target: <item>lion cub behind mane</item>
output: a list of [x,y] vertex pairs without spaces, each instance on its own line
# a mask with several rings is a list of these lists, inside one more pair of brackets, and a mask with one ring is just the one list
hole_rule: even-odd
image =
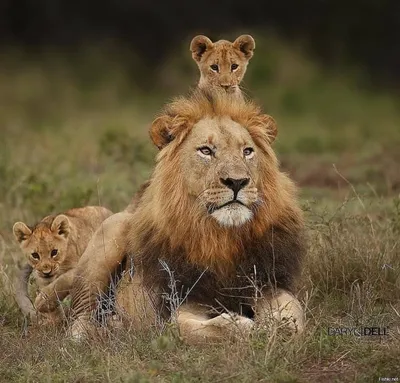
[[[98,206],[87,206],[87,207],[71,209],[61,214],[47,216],[34,226],[29,228],[24,222],[16,222],[13,227],[13,233],[27,259],[28,264],[24,266],[17,278],[15,290],[17,303],[25,315],[36,316],[36,311],[43,313],[53,313],[57,317],[58,302],[63,300],[69,293],[72,285],[74,274],[74,269],[80,257],[86,248],[91,236],[99,227],[102,222],[112,214],[111,210]],[[33,307],[28,297],[27,283],[32,270],[40,291],[37,296]]]

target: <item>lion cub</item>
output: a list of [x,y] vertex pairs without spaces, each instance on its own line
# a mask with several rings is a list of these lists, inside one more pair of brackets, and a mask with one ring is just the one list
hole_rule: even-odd
[[193,38],[190,45],[193,58],[197,64],[200,71],[200,79],[197,87],[207,89],[217,87],[221,87],[229,93],[235,93],[241,95],[241,91],[239,86],[245,74],[249,60],[252,58],[255,47],[255,42],[252,36],[248,35],[241,35],[232,43],[226,40],[220,40],[214,43],[206,36],[200,35]]
[[72,285],[76,264],[86,248],[91,237],[105,219],[112,215],[111,211],[103,207],[97,206],[90,206],[68,210],[61,214],[47,216],[33,227],[28,227],[24,222],[16,222],[13,227],[13,233],[27,259],[28,263],[21,271],[17,281],[16,292],[17,302],[24,314],[34,316],[35,311],[28,297],[27,284],[30,273],[34,270],[34,275],[40,291],[37,296],[34,305],[37,311],[43,313],[53,313],[57,310],[59,301],[63,300],[68,295]]

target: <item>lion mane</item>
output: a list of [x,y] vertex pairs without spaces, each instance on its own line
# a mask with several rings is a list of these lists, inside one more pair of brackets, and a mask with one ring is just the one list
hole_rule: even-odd
[[[150,305],[167,318],[171,314],[163,297],[171,295],[171,275],[174,280],[174,290],[180,293],[184,300],[180,307],[183,319],[195,312],[201,316],[196,317],[203,329],[207,327],[207,320],[214,320],[227,312],[246,318],[257,318],[260,302],[271,302],[274,292],[292,297],[305,251],[305,240],[302,213],[297,203],[295,186],[279,168],[277,159],[271,145],[277,134],[276,124],[272,117],[265,115],[255,103],[231,97],[223,93],[198,90],[188,97],[181,97],[170,103],[154,121],[150,130],[150,135],[154,143],[160,149],[151,179],[134,209],[130,213],[124,212],[113,220],[123,222],[117,233],[113,232],[113,240],[118,242],[118,250],[110,243],[109,250],[104,262],[101,257],[84,254],[83,259],[90,259],[95,269],[104,268],[114,271],[119,263],[130,256],[134,269],[132,288],[142,287],[154,297]],[[238,226],[224,226],[210,216],[210,210],[205,209],[187,189],[187,177],[197,177],[196,169],[182,170],[182,155],[184,144],[196,124],[205,119],[222,120],[227,118],[238,124],[247,131],[256,146],[258,153],[257,179],[258,201],[250,207],[253,218]],[[107,280],[99,282],[99,277],[92,273],[95,280],[78,283],[73,304],[78,313],[86,310],[79,302],[84,294],[82,290],[91,283],[106,286]],[[136,312],[125,303],[124,310],[134,317]],[[224,134],[224,139],[230,139],[231,135],[228,129]],[[82,276],[88,267],[86,262],[82,267]],[[190,322],[190,321],[182,319],[183,328]],[[127,293],[125,287],[121,294]]]
[[[275,286],[292,290],[294,280],[299,272],[303,248],[302,217],[294,198],[294,186],[285,175],[279,172],[276,156],[269,144],[276,135],[275,121],[270,117],[262,114],[260,108],[251,102],[235,103],[228,97],[209,97],[199,92],[191,98],[181,98],[167,106],[162,116],[154,121],[151,134],[153,140],[159,148],[164,149],[159,153],[158,162],[152,180],[153,185],[144,196],[135,218],[135,225],[132,235],[127,235],[136,243],[131,246],[140,250],[144,272],[149,271],[149,279],[154,281],[159,259],[166,260],[172,270],[178,275],[185,276],[186,281],[180,283],[190,288],[203,271],[207,269],[198,285],[201,292],[195,287],[191,294],[204,301],[211,301],[219,291],[216,285],[237,286],[239,273],[243,278],[243,284],[248,287],[249,283],[246,277],[256,273],[261,283],[271,283]],[[246,128],[262,152],[260,192],[263,203],[255,207],[256,211],[253,219],[240,228],[222,228],[202,212],[193,208],[193,201],[185,190],[184,176],[177,171],[179,167],[177,153],[194,124],[205,116],[227,116]],[[162,279],[163,273],[159,273],[158,277]]]

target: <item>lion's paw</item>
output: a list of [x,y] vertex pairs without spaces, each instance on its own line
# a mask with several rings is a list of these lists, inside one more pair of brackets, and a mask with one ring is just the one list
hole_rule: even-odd
[[210,320],[214,323],[211,324],[221,327],[230,327],[230,328],[245,332],[249,332],[254,326],[254,322],[252,319],[239,315],[235,313],[224,313]]
[[95,325],[88,320],[78,319],[74,321],[70,327],[67,332],[67,336],[71,339],[75,341],[80,342],[86,340],[95,332]]
[[304,329],[304,322],[303,311],[300,305],[296,300],[296,302],[292,302],[278,309],[273,311],[273,315],[274,319],[278,321],[282,326],[291,330],[296,333],[301,333]]
[[304,321],[304,313],[300,303],[294,296],[286,292],[282,292],[272,299],[262,315],[263,319],[259,324],[261,329],[263,328],[267,329],[276,326],[280,328],[288,329],[294,333],[299,333],[303,332],[305,326]]
[[301,333],[304,329],[303,320],[298,318],[292,313],[288,311],[289,312],[282,311],[284,312],[275,312],[273,315],[275,319],[279,322],[279,327],[283,327],[288,329],[295,333]]

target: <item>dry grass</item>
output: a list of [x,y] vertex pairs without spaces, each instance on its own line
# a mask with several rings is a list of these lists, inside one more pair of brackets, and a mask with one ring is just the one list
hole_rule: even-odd
[[[273,331],[254,334],[251,339],[220,344],[191,347],[181,343],[172,330],[161,334],[138,334],[117,330],[110,331],[105,338],[88,343],[76,344],[65,338],[63,329],[40,329],[27,327],[13,300],[10,279],[21,256],[11,236],[11,226],[17,219],[32,223],[47,214],[76,206],[101,203],[116,211],[126,207],[132,194],[150,173],[155,152],[147,136],[147,126],[166,98],[161,89],[157,96],[140,93],[112,63],[108,63],[110,76],[99,75],[88,84],[81,81],[86,75],[79,75],[62,65],[52,67],[47,63],[27,63],[13,66],[10,58],[0,69],[0,122],[3,135],[0,145],[0,379],[5,382],[184,382],[189,381],[214,382],[357,382],[378,381],[379,377],[400,377],[400,200],[396,167],[400,115],[393,106],[399,101],[387,95],[373,95],[357,90],[349,80],[329,77],[303,57],[280,46],[266,44],[266,52],[276,52],[263,58],[262,43],[249,69],[248,86],[278,121],[280,130],[277,148],[284,166],[303,186],[301,198],[307,216],[310,246],[300,286],[300,297],[306,308],[307,330],[300,338],[289,338]],[[389,335],[372,337],[328,336],[328,327],[356,327],[360,326],[389,327]],[[179,68],[169,63],[169,74],[186,85],[191,81],[179,79]],[[179,84],[173,91],[165,85],[164,92],[170,95],[184,87]]]

